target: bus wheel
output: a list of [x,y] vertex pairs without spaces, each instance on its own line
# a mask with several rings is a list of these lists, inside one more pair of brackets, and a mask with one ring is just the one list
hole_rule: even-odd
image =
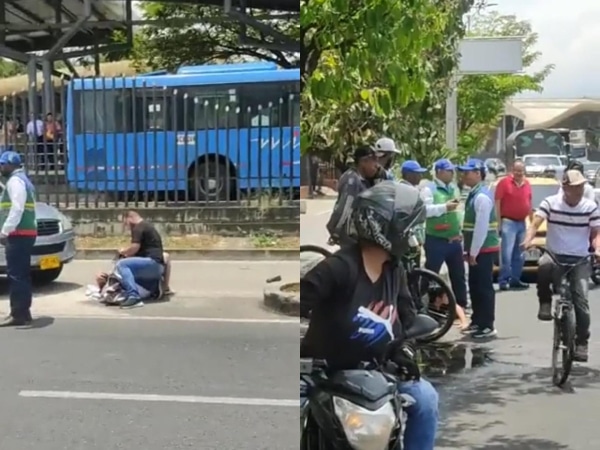
[[205,160],[195,164],[189,172],[188,186],[189,198],[196,201],[207,201],[228,200],[225,178],[225,175],[229,169],[225,162],[214,160]]

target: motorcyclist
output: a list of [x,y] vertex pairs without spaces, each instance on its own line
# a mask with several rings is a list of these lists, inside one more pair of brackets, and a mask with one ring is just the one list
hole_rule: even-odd
[[348,235],[347,225],[350,216],[354,199],[362,192],[375,184],[375,178],[378,172],[379,166],[377,153],[373,147],[365,145],[357,148],[354,153],[354,166],[350,168],[342,174],[338,183],[338,197],[330,218],[326,226],[331,238],[331,243],[343,246],[352,244],[353,240]]
[[398,261],[409,249],[407,231],[416,224],[424,221],[426,209],[417,189],[411,186],[391,181],[384,181],[358,195],[352,211],[350,231],[355,243],[341,249],[315,266],[301,280],[300,314],[304,317],[310,316],[310,323],[301,345],[301,356],[326,360],[332,369],[355,368],[359,362],[389,357],[399,367],[402,375],[398,390],[413,397],[417,402],[406,409],[407,421],[404,433],[404,450],[433,450],[438,419],[438,394],[430,383],[420,377],[420,372],[414,360],[401,351],[387,353],[391,341],[401,341],[403,333],[414,320],[416,312],[406,281],[406,272]]
[[380,181],[386,180],[395,180],[396,178],[392,171],[396,155],[401,153],[396,147],[395,143],[391,138],[383,137],[376,141],[375,146],[374,146],[378,156],[380,167],[380,172],[376,178],[380,179]]

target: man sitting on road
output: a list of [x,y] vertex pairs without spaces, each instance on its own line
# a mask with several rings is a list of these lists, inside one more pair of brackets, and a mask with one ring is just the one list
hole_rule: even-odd
[[338,197],[330,218],[326,226],[331,237],[330,239],[332,243],[342,246],[354,244],[354,240],[348,236],[348,224],[354,200],[361,192],[373,186],[379,169],[378,156],[375,150],[370,146],[366,145],[357,148],[354,153],[354,158],[355,166],[347,170],[340,178],[338,185]]
[[[171,295],[175,294],[170,287],[171,261],[169,253],[163,251],[164,269],[164,273],[162,279],[163,285],[163,289],[162,296]],[[109,277],[109,273],[105,272],[100,272],[96,277],[95,281],[97,286],[99,290],[103,289],[107,282]]]
[[117,262],[115,272],[122,278],[121,282],[127,299],[121,304],[121,308],[132,308],[144,305],[139,288],[140,286],[150,292],[155,292],[161,289],[161,278],[165,270],[164,254],[161,236],[152,224],[143,220],[139,213],[130,209],[125,216],[125,224],[131,231],[131,245],[118,251],[123,258]]
[[[600,212],[596,202],[584,197],[584,186],[588,184],[585,177],[579,170],[573,169],[565,172],[562,183],[562,190],[557,194],[548,197],[542,201],[527,232],[523,245],[524,249],[531,247],[537,231],[543,222],[547,220],[546,248],[554,254],[560,263],[574,263],[589,254],[590,237],[592,239],[595,253],[600,256]],[[590,313],[588,299],[588,279],[590,275],[590,264],[582,265],[574,268],[570,273],[570,289],[576,316],[576,345],[574,360],[580,362],[588,362],[588,343],[590,335]],[[560,279],[561,271],[547,254],[540,257],[537,281],[537,291],[539,302],[538,320],[545,321],[552,321],[552,285],[556,286]]]

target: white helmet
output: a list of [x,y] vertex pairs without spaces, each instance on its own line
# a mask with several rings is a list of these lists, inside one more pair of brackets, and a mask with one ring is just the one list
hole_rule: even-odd
[[375,144],[375,150],[378,152],[391,153],[400,154],[401,152],[397,149],[394,141],[389,138],[384,137],[377,140]]

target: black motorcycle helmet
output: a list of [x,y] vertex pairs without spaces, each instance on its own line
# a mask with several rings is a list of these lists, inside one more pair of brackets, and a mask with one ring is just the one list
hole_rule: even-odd
[[414,226],[424,222],[426,218],[426,209],[419,192],[416,188],[407,184],[386,180],[362,192],[355,200],[350,222],[350,235],[360,242],[370,242],[383,248],[395,258],[400,258],[411,249],[408,241],[410,236],[409,232]]
[[574,159],[575,160],[570,160],[566,168],[566,170],[577,170],[583,174],[584,172],[584,166],[582,162],[578,160]]

